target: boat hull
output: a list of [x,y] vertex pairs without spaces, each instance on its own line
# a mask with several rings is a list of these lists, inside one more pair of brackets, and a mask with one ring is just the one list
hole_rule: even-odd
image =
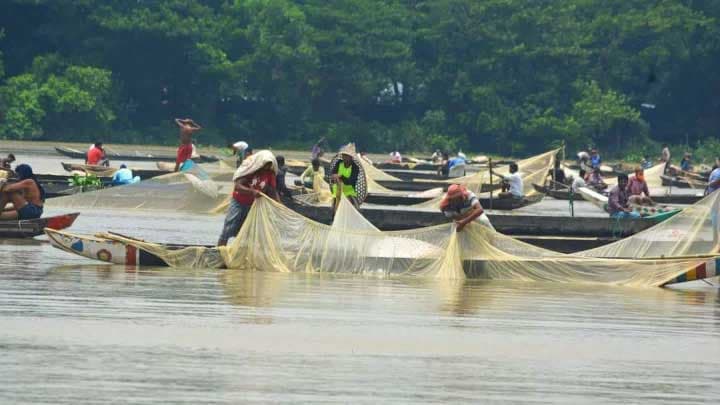
[[[142,161],[175,161],[176,157],[175,155],[165,154],[154,155],[130,154],[106,153],[106,157],[111,160]],[[70,148],[64,147],[55,147],[56,152],[62,155],[76,159],[85,159],[87,153]],[[193,159],[196,163],[209,163],[218,161],[220,157],[208,155],[199,155],[201,156]]]
[[65,229],[71,226],[79,215],[79,213],[71,213],[62,215],[26,220],[0,221],[0,237],[5,238],[28,238],[42,235],[44,228],[48,227],[58,229]]

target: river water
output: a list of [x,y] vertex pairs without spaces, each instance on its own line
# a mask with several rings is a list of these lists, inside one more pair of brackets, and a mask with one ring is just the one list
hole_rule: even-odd
[[[54,249],[41,239],[28,241],[0,241],[0,393],[0,403],[194,403],[285,402],[402,403],[433,402],[654,403],[717,403],[720,396],[720,299],[717,288],[698,283],[679,289],[642,289],[544,283],[479,281],[449,282],[416,279],[155,268],[136,269],[101,264]],[[109,230],[158,241],[213,244],[220,230],[223,217],[137,211],[84,210],[71,231],[84,233]]]

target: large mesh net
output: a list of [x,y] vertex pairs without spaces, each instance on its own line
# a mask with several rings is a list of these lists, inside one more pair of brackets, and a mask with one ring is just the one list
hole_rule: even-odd
[[261,198],[256,201],[239,233],[229,246],[220,248],[193,247],[177,250],[143,242],[125,240],[161,257],[174,266],[226,267],[232,269],[296,272],[326,272],[376,274],[393,273],[447,279],[461,279],[467,276],[491,279],[585,283],[597,283],[632,286],[659,286],[703,264],[707,257],[652,259],[597,258],[578,255],[564,255],[527,244],[496,232],[491,228],[474,221],[461,232],[456,232],[453,224],[396,232],[381,232],[367,222],[344,198],[330,227],[308,219],[267,198]]
[[50,199],[45,203],[48,207],[59,208],[85,209],[90,208],[135,210],[133,209],[154,210],[167,210],[193,212],[207,212],[213,210],[224,203],[232,188],[231,183],[214,181],[213,177],[199,168],[186,172],[172,173],[132,184],[79,193],[62,197]]

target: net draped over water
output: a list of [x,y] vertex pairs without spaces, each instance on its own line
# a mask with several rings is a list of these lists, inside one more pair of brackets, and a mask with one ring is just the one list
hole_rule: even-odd
[[705,262],[706,258],[629,259],[592,257],[592,253],[567,255],[533,246],[501,234],[478,222],[473,222],[461,232],[456,232],[453,223],[405,231],[381,232],[371,224],[349,203],[343,199],[331,226],[315,222],[267,198],[258,198],[238,235],[228,247],[216,248],[191,247],[179,250],[166,249],[162,245],[124,240],[159,256],[175,267],[226,267],[230,269],[290,272],[325,272],[371,274],[400,274],[447,279],[475,278],[576,283],[597,283],[647,287],[661,285]]

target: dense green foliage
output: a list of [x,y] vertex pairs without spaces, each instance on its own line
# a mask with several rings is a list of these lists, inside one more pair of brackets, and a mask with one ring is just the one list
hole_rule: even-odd
[[259,145],[307,145],[324,135],[335,145],[354,139],[365,150],[457,148],[503,153],[531,153],[565,141],[574,148],[592,143],[615,152],[634,150],[653,141],[695,145],[713,139],[720,128],[720,2],[713,0],[279,0],[5,0],[0,8],[0,139],[99,139],[116,142],[174,142],[176,135],[171,118],[191,116],[205,127],[199,142],[221,144],[240,138]]

